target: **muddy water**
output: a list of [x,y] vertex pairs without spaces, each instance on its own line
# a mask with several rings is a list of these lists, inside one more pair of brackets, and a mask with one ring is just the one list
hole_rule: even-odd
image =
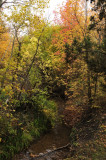
[[69,143],[69,139],[70,129],[66,127],[64,123],[63,122],[61,117],[62,117],[64,111],[65,105],[63,101],[57,101],[58,107],[58,114],[56,124],[54,128],[53,128],[47,133],[43,136],[41,138],[38,142],[33,143],[29,148],[28,150],[23,153],[19,153],[21,154],[17,156],[12,160],[30,160],[30,155],[38,155],[42,153],[49,152],[47,151],[53,150],[62,146],[67,145],[65,144]]
[[51,131],[41,138],[41,140],[40,140],[36,143],[32,145],[29,149],[29,151],[33,153],[33,154],[37,154],[46,152],[48,150],[52,150],[59,147],[66,145],[68,142],[69,144],[69,132],[68,128],[65,127],[67,126],[65,126],[61,124],[62,125],[60,125],[53,129]]

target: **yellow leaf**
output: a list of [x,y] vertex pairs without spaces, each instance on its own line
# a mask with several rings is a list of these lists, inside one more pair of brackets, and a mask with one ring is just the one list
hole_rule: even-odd
[[8,118],[10,116],[8,112],[6,115]]

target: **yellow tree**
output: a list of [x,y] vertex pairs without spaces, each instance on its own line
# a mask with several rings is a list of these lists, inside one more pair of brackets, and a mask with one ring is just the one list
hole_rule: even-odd
[[[46,26],[45,22],[42,19],[42,12],[46,6],[48,1],[43,1],[41,0],[37,1],[33,0],[35,1],[25,1],[25,4],[22,0],[23,5],[16,5],[12,6],[12,10],[10,14],[11,15],[5,15],[5,17],[10,25],[11,36],[13,37],[12,48],[10,57],[6,67],[5,73],[2,79],[2,87],[5,87],[5,83],[4,82],[8,81],[9,83],[10,81],[9,86],[11,86],[13,90],[13,95],[16,90],[21,93],[21,91],[25,85],[25,84],[28,79],[29,73],[32,67],[35,60],[35,57],[39,49],[38,49],[40,45],[40,40],[43,34],[44,30]],[[35,37],[37,40],[35,44],[36,48],[36,49],[32,51],[33,53],[31,57],[29,54],[29,64],[24,64],[27,66],[26,69],[26,70],[23,75],[21,70],[20,69],[22,65],[21,64],[22,61],[20,60],[24,57],[24,53],[25,53],[23,49],[24,43],[28,43],[27,44],[31,42],[32,37]],[[28,41],[25,40],[26,35],[28,35]],[[21,3],[22,2],[18,3],[21,4]],[[21,77],[21,81],[20,79]]]

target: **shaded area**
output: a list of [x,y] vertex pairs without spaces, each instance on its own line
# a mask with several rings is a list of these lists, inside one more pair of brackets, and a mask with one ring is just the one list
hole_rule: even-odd
[[[18,155],[15,156],[13,160],[29,160],[38,155],[41,155],[47,152],[49,152],[55,149],[63,146],[68,144],[70,139],[69,137],[70,133],[70,128],[69,128],[64,124],[63,120],[62,120],[65,107],[65,103],[64,101],[60,99],[61,100],[56,100],[56,102],[58,106],[58,112],[56,120],[56,122],[55,126],[44,135],[36,142],[33,142],[33,143],[29,148],[27,151],[23,152]],[[59,153],[56,154],[61,154],[62,155],[61,151],[59,151]],[[66,151],[67,153],[67,149],[65,149]],[[54,157],[54,152],[53,155]],[[58,155],[57,156],[58,159]]]

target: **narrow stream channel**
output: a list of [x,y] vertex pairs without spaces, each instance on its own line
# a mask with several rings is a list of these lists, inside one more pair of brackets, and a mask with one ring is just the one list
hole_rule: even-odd
[[57,102],[58,106],[58,112],[57,121],[55,127],[50,130],[50,131],[40,138],[40,140],[38,140],[38,142],[33,143],[28,149],[27,151],[23,152],[16,156],[13,160],[30,160],[30,155],[40,155],[51,150],[53,150],[57,148],[61,147],[69,143],[69,141],[70,129],[64,124],[62,120],[59,119],[61,119],[61,115],[63,114],[65,106],[65,103],[63,101],[59,101]]

